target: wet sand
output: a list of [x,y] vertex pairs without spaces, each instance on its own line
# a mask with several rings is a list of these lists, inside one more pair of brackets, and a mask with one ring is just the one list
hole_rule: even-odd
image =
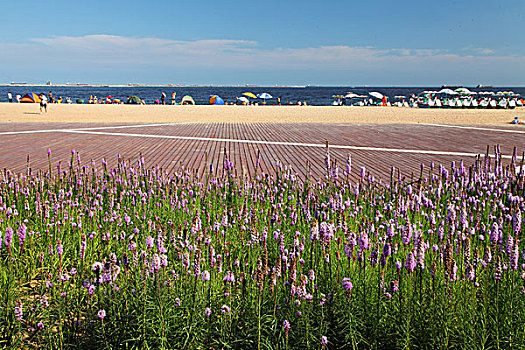
[[39,104],[0,103],[0,123],[20,122],[73,123],[170,123],[185,122],[208,123],[260,123],[264,122],[273,123],[379,123],[383,124],[396,123],[480,124],[499,125],[508,124],[518,115],[520,120],[525,120],[525,107],[512,110],[450,109],[431,109],[388,107],[355,107],[323,106],[212,106],[202,105],[192,106],[168,105],[164,106],[150,105],[80,105],[48,104],[48,113],[39,114]]

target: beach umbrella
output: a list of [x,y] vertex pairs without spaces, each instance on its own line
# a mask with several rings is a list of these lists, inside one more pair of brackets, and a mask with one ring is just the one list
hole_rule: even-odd
[[454,91],[448,88],[446,88],[441,90],[437,93],[444,94],[453,95],[457,95],[457,92]]
[[242,95],[252,98],[255,98],[253,99],[257,98],[257,96],[251,92],[244,92]]
[[249,99],[243,96],[240,97],[238,97],[238,101],[242,102],[243,103],[249,104],[250,101],[248,100]]
[[265,99],[263,100],[274,98],[269,93],[263,92],[265,93],[261,93],[257,95],[257,99],[258,98]]
[[382,99],[384,96],[384,95],[378,92],[372,91],[374,92],[369,92],[369,95],[378,99]]
[[352,92],[348,93],[343,97],[349,99],[358,97],[359,95],[356,94]]
[[214,105],[223,105],[225,104],[223,99],[217,95],[213,95],[210,97],[209,104]]

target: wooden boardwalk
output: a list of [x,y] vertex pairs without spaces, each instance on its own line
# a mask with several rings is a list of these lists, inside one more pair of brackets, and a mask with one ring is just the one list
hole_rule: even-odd
[[503,154],[509,156],[515,146],[520,156],[525,149],[525,128],[517,126],[469,126],[453,127],[444,125],[416,124],[286,124],[252,123],[241,124],[211,123],[201,124],[197,123],[121,125],[15,123],[0,125],[0,168],[7,168],[15,172],[25,172],[28,154],[32,170],[48,168],[46,149],[51,148],[53,165],[60,161],[65,168],[71,157],[71,148],[80,154],[83,165],[90,165],[91,158],[99,164],[104,157],[110,166],[115,166],[118,154],[132,162],[136,161],[141,153],[147,166],[160,168],[171,173],[182,168],[197,171],[201,174],[211,166],[215,172],[222,171],[226,154],[234,164],[239,174],[254,174],[256,158],[260,153],[260,172],[275,173],[277,166],[290,167],[301,176],[305,176],[309,164],[309,170],[314,177],[320,177],[324,175],[325,142],[329,141],[331,160],[337,162],[342,177],[347,153],[352,155],[352,178],[356,180],[362,166],[377,178],[388,179],[391,167],[396,167],[406,176],[419,172],[421,162],[427,165],[431,162],[449,167],[452,161],[458,162],[463,160],[467,166],[473,163],[475,154],[484,154],[487,146],[500,145]]

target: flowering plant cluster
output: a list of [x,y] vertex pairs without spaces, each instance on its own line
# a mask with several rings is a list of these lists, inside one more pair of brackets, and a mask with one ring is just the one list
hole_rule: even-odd
[[[83,165],[74,151],[68,169],[27,175],[1,172],[0,182],[0,346],[62,348],[148,348],[318,348],[456,348],[477,344],[482,348],[517,347],[525,343],[525,250],[523,242],[524,168],[518,168],[516,155],[505,165],[500,155],[479,157],[467,168],[462,162],[449,166],[422,165],[420,176],[406,181],[393,170],[389,184],[378,182],[363,168],[356,183],[339,176],[327,150],[325,179],[301,178],[287,170],[237,179],[233,174],[234,165],[227,160],[223,174],[206,173],[203,179],[184,169],[172,175],[146,166],[143,159],[130,164],[119,157],[115,169],[108,168],[107,163]],[[351,173],[351,160],[348,156],[346,174]]]

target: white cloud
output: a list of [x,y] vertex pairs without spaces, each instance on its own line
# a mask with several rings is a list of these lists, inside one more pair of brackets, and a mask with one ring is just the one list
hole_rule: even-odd
[[[0,66],[13,66],[36,62],[41,68],[68,69],[81,67],[85,70],[115,68],[123,69],[138,68],[146,70],[152,67],[160,67],[168,70],[210,68],[250,70],[297,70],[370,72],[379,70],[391,72],[391,76],[410,73],[437,77],[460,76],[472,70],[472,78],[481,71],[503,65],[507,70],[525,65],[525,56],[497,56],[492,49],[468,47],[458,53],[435,49],[424,48],[412,49],[400,48],[384,49],[338,45],[298,48],[261,48],[256,41],[240,40],[218,39],[188,41],[153,38],[140,38],[109,35],[87,35],[78,37],[63,36],[47,38],[36,38],[25,44],[0,44],[0,51],[4,52],[0,59]],[[504,69],[498,74],[506,74]],[[521,81],[525,78],[522,72]]]

